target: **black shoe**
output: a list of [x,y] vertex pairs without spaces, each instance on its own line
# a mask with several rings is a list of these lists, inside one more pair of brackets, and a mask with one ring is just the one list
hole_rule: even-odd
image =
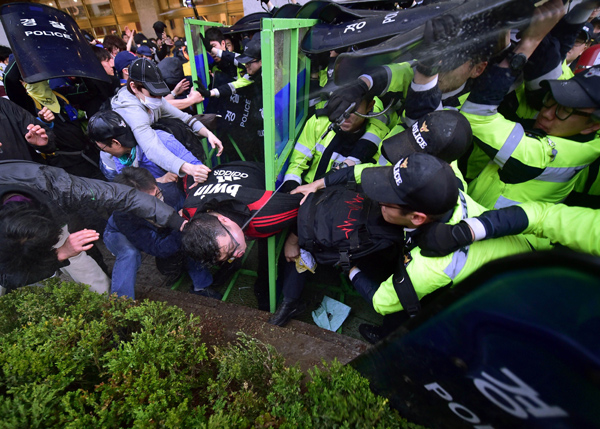
[[306,309],[306,304],[299,300],[295,300],[297,301],[289,302],[283,301],[275,313],[269,318],[268,323],[274,325],[279,326],[283,326],[288,323],[291,318],[298,315],[302,314]]
[[220,300],[222,300],[223,296],[222,294],[215,290],[209,287],[199,290],[192,290],[192,293],[206,297],[215,299]]
[[362,337],[371,344],[375,344],[383,339],[385,336],[383,335],[382,328],[378,326],[369,324],[360,324],[358,330]]

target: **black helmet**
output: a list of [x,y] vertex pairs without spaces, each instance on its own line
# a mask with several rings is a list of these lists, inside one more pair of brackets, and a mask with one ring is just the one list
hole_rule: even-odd
[[88,123],[88,136],[93,141],[105,142],[114,138],[119,141],[122,146],[131,148],[135,147],[137,143],[131,128],[119,114],[112,110],[101,110],[92,116]]

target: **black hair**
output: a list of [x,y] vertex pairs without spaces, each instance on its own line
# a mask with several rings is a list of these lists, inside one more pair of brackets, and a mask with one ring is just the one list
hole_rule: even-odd
[[10,55],[12,52],[10,48],[6,46],[0,45],[0,62],[4,62]]
[[121,173],[114,177],[113,182],[129,186],[143,192],[152,191],[157,186],[155,178],[152,175],[149,170],[144,168],[128,167],[124,167]]
[[220,43],[224,40],[224,36],[221,30],[215,27],[211,27],[206,30],[205,35],[206,40],[211,41],[215,41],[219,43]]
[[105,50],[107,49],[96,46],[92,46],[92,49],[94,53],[100,62],[110,60],[112,57],[108,50]]
[[144,86],[141,82],[133,80],[130,76],[129,76],[126,83],[126,87],[129,92],[133,95],[135,95],[131,87],[130,83],[133,82],[137,90],[140,91]]
[[30,278],[35,277],[35,273],[45,273],[55,271],[59,265],[56,249],[53,247],[59,240],[61,232],[61,226],[47,211],[36,207],[28,202],[9,202],[0,208],[0,273],[30,273]]
[[198,213],[184,227],[182,235],[181,245],[184,252],[193,259],[198,261],[207,266],[215,265],[220,262],[219,260],[221,252],[217,237],[226,235],[223,225],[219,221],[217,217],[207,213]]
[[112,147],[113,144],[112,139],[116,139],[123,147],[132,148],[136,146],[137,142],[131,128],[123,118],[115,111],[107,109],[108,110],[100,110],[91,117],[88,122],[87,133],[89,138],[94,142],[99,142],[106,146]]
[[119,51],[126,51],[127,49],[127,45],[124,40],[120,37],[116,35],[107,35],[103,40],[103,45],[111,54],[114,47],[117,47]]

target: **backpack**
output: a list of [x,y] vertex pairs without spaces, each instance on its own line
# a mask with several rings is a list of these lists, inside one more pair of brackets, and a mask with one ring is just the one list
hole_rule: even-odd
[[298,215],[298,228],[299,246],[312,253],[318,263],[328,265],[341,266],[344,271],[350,270],[352,261],[366,256],[378,251],[397,245],[402,245],[404,241],[404,228],[385,222],[378,204],[362,194],[344,187],[335,186],[326,188],[308,196],[307,200],[300,207]]
[[154,130],[161,130],[173,135],[179,142],[199,160],[204,162],[205,156],[201,140],[191,128],[182,121],[176,118],[163,117],[151,125]]

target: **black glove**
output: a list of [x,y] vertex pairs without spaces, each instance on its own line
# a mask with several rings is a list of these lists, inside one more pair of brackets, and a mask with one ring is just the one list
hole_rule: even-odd
[[416,239],[416,243],[421,249],[421,255],[429,257],[434,257],[445,256],[458,250],[463,247],[473,243],[473,238],[470,226],[466,222],[462,221],[455,225],[451,225],[439,222],[434,222],[423,226],[419,228],[419,233]]
[[210,92],[203,84],[200,80],[196,80],[195,82],[197,87],[197,91],[206,99],[210,98],[211,95]]
[[362,100],[367,93],[369,89],[366,83],[361,79],[357,79],[357,81],[343,86],[334,91],[330,97],[328,102],[324,108],[316,111],[316,116],[327,116],[331,122],[336,122],[346,111],[352,103],[356,103],[354,109],[358,108]]
[[426,57],[419,61],[417,65],[417,70],[421,73],[427,76],[432,76],[438,73],[448,59],[447,57],[450,49],[450,41],[459,33],[461,21],[450,13],[446,15],[440,16],[426,22],[421,47],[425,52]]
[[202,34],[203,33],[199,33],[200,39],[207,53],[210,54],[213,47],[212,46],[210,43],[210,41],[205,38]]

